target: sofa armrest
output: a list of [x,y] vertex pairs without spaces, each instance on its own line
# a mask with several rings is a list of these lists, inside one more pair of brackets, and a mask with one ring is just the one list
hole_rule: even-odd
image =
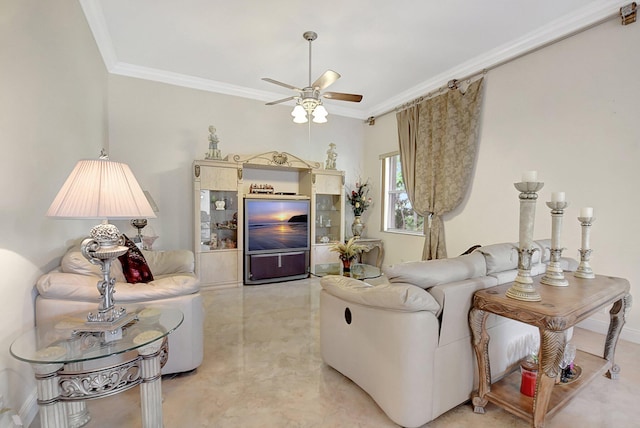
[[397,284],[383,283],[375,285],[347,277],[335,275],[328,275],[321,279],[322,288],[331,295],[352,303],[357,303],[365,306],[381,308],[395,311],[408,312],[426,311],[437,313],[440,308],[434,298],[423,289],[409,284]]
[[471,335],[468,322],[468,316],[471,306],[473,295],[477,290],[488,288],[497,285],[497,280],[490,276],[476,278],[447,284],[435,286],[428,291],[442,307],[442,314],[439,347]]

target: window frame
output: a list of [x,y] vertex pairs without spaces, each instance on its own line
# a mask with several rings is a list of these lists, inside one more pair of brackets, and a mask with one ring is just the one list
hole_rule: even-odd
[[397,197],[392,198],[391,194],[400,195],[404,194],[407,201],[409,200],[405,190],[399,190],[395,188],[395,175],[391,177],[394,172],[397,172],[397,168],[391,166],[394,157],[398,157],[397,162],[399,165],[399,151],[395,151],[380,155],[382,184],[381,189],[381,206],[382,232],[418,236],[424,236],[424,218],[411,210],[415,219],[416,223],[421,224],[423,227],[414,230],[402,228],[390,227],[393,221],[392,216],[396,215],[396,209],[390,205],[392,199],[397,201]]

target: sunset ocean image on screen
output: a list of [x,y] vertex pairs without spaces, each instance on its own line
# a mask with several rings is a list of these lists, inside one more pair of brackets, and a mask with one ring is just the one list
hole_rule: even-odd
[[248,238],[248,251],[284,250],[291,249],[304,249],[308,247],[308,228],[309,200],[293,200],[289,201],[275,200],[247,200],[245,212]]

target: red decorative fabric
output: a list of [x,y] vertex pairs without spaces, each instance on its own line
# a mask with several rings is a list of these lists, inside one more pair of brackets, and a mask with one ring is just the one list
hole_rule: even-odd
[[125,246],[129,247],[129,251],[123,255],[118,257],[122,265],[122,269],[125,277],[128,283],[148,283],[154,279],[149,267],[142,253],[135,243],[129,239],[126,235],[122,234],[125,239]]

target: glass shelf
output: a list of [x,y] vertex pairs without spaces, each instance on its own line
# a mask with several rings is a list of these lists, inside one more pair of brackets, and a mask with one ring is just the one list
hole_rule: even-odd
[[237,222],[238,204],[236,192],[228,191],[200,190],[201,198],[200,211],[201,215],[200,236],[201,249],[214,251],[226,249],[233,249],[237,248],[237,230],[238,226]]
[[340,225],[341,217],[340,206],[341,202],[340,195],[328,194],[317,194],[316,197],[315,231],[316,229],[315,243],[319,244],[334,243],[340,241]]

